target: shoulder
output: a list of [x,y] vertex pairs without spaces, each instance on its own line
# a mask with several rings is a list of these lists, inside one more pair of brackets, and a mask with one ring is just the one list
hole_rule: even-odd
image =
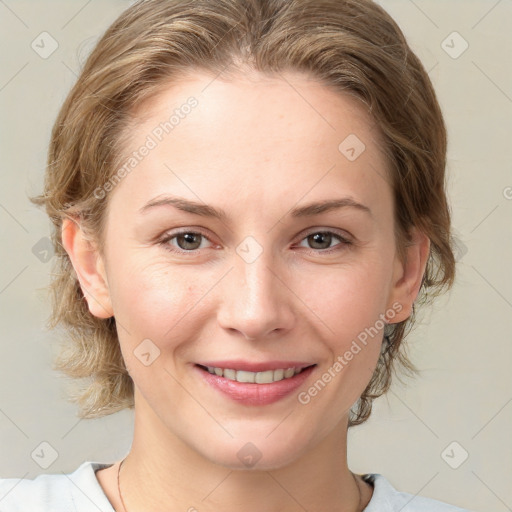
[[45,474],[39,475],[33,479],[17,478],[0,478],[0,512],[61,512],[67,512],[71,510],[78,512],[115,512],[104,493],[95,475],[95,471],[113,465],[105,463],[87,461],[81,464],[73,473]]
[[380,474],[371,474],[361,475],[364,480],[372,484],[374,488],[373,495],[364,512],[463,512],[471,512],[465,509],[439,501],[419,496],[404,492],[397,491],[385,477]]

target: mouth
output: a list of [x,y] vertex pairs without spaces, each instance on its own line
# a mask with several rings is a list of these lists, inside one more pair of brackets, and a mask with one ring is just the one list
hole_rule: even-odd
[[306,370],[315,366],[317,364],[294,366],[283,368],[269,369],[256,372],[246,370],[230,368],[226,368],[196,364],[200,369],[213,375],[241,383],[260,384],[271,384],[283,380],[291,379]]
[[[272,404],[292,395],[301,386],[305,384],[315,370],[316,364],[305,364],[299,363],[292,365],[287,362],[285,364],[286,368],[280,368],[284,362],[260,363],[256,364],[240,362],[218,362],[221,366],[212,366],[208,364],[195,364],[193,367],[200,380],[209,388],[239,405],[254,406],[263,406]],[[247,366],[261,371],[248,371]],[[235,366],[235,368],[230,368],[226,366]],[[244,365],[244,369],[239,368]]]

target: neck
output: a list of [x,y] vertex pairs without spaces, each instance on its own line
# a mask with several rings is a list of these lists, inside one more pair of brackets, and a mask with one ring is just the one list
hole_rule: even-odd
[[[330,510],[338,512],[353,512],[363,510],[371,496],[371,488],[350,472],[347,466],[346,453],[347,433],[346,420],[314,446],[286,464],[273,468],[257,469],[258,463],[252,469],[227,467],[207,459],[172,433],[155,416],[146,402],[142,410],[136,407],[134,437],[130,452],[124,461],[120,475],[120,488],[126,512],[137,512],[141,510],[189,510],[237,512],[242,508],[246,512],[259,512],[263,508],[269,512],[288,512],[300,510]],[[204,443],[215,442],[214,436]]]

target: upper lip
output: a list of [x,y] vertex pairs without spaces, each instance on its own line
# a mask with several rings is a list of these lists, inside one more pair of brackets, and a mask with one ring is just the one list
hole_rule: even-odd
[[293,368],[305,368],[313,365],[316,363],[297,361],[275,361],[253,362],[241,360],[223,360],[221,361],[202,361],[197,363],[197,364],[208,367],[216,367],[224,369],[230,369],[254,372],[260,372],[270,370]]

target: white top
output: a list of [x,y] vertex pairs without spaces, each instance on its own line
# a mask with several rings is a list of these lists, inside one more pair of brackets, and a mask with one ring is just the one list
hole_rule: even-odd
[[[0,512],[115,512],[98,481],[94,471],[112,466],[114,464],[86,461],[79,466],[73,473],[65,474],[42,474],[31,480],[27,479],[12,478],[0,479]],[[379,474],[367,474],[362,477],[374,485],[373,495],[364,512],[470,512],[468,511],[439,501],[413,495],[395,490],[385,477]]]

